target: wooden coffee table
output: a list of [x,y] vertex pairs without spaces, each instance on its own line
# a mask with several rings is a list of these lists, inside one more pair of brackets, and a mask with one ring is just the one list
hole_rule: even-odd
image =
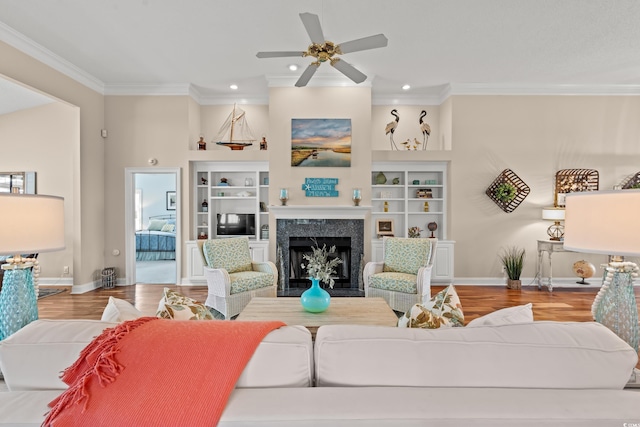
[[239,315],[236,320],[254,321],[279,320],[288,325],[301,325],[309,329],[314,339],[318,327],[325,325],[342,324],[372,325],[383,326],[397,326],[398,317],[383,298],[342,297],[338,298],[332,298],[329,308],[323,313],[311,313],[304,310],[301,305],[300,298],[286,297],[273,298],[265,297],[254,297]]

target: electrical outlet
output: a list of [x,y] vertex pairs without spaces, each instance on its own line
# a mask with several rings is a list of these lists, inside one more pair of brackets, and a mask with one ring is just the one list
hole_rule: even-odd
[[69,266],[63,266],[63,274],[68,275],[70,273]]
[[504,266],[502,266],[502,273],[506,273],[506,267]]

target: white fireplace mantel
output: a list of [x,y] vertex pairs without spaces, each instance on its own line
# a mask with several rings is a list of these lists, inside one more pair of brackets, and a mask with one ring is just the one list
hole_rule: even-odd
[[269,206],[270,213],[272,213],[276,219],[364,219],[371,212],[371,206],[342,206],[320,205],[313,206],[307,205],[289,205],[285,206]]

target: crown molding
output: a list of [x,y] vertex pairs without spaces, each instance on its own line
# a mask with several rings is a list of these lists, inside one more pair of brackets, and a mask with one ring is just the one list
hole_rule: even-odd
[[0,40],[67,76],[81,84],[99,93],[104,94],[104,83],[98,79],[59,56],[10,27],[2,22],[0,22]]
[[627,95],[640,95],[640,85],[631,84],[627,85],[600,85],[570,84],[489,84],[475,83],[473,84],[451,84],[449,96],[454,95],[545,95],[549,96],[558,95],[581,95],[585,96],[590,95],[606,96]]
[[175,83],[173,84],[157,84],[153,85],[133,84],[107,85],[105,89],[105,95],[112,96],[189,96],[195,100],[199,105],[226,105],[236,103],[251,105],[268,105],[268,97],[255,96],[255,95],[248,96],[241,94],[217,94],[187,83]]
[[197,91],[195,96],[191,95],[197,103],[201,105],[227,105],[235,103],[246,105],[269,105],[269,100],[268,95],[263,96],[253,95],[248,96],[245,94],[221,94],[209,93],[201,91]]

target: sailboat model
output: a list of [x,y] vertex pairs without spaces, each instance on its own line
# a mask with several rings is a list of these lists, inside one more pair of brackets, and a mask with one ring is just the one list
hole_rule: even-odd
[[233,110],[227,118],[220,129],[218,134],[214,140],[217,145],[221,145],[229,147],[232,150],[242,150],[247,146],[251,146],[252,142],[256,140],[252,133],[245,116],[245,111],[238,107],[234,104]]

